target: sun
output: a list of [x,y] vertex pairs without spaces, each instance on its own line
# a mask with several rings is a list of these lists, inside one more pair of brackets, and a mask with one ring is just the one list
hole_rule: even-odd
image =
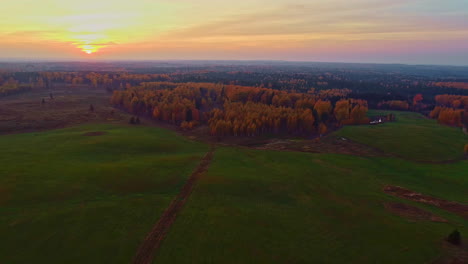
[[90,55],[98,51],[99,47],[95,45],[85,44],[86,45],[82,45],[78,47],[85,53],[89,55]]
[[114,43],[104,34],[92,33],[89,33],[85,34],[81,34],[73,35],[72,40],[73,38],[73,45],[87,55],[91,55],[96,53],[100,51],[102,49],[111,44],[108,43]]

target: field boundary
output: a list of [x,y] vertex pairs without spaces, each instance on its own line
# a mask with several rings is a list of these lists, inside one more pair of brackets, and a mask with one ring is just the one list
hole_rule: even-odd
[[136,254],[132,261],[135,264],[148,264],[152,263],[155,254],[162,243],[171,226],[187,201],[196,183],[203,173],[208,169],[213,157],[215,150],[213,146],[210,151],[204,156],[200,163],[188,179],[177,196],[174,199],[169,206],[164,212],[156,224],[155,224],[138,249]]

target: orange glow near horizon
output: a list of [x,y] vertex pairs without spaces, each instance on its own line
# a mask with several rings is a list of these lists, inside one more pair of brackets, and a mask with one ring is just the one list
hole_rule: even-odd
[[91,54],[97,52],[98,48],[94,46],[90,45],[83,45],[78,47],[84,52],[88,54]]
[[88,54],[92,54],[98,52],[99,50],[108,46],[110,42],[110,38],[108,37],[103,33],[82,33],[78,34],[74,34],[66,38],[72,39],[73,40],[73,44],[72,45],[79,49],[83,52]]
[[211,0],[196,0],[160,1],[134,0],[131,4],[126,0],[91,0],[69,1],[45,0],[38,1],[22,0],[2,0],[2,6],[6,11],[0,21],[0,58],[77,58],[98,53],[97,57],[105,59],[171,59],[300,60],[411,63],[440,63],[442,58],[446,64],[453,62],[466,64],[468,60],[468,9],[462,0],[452,0],[444,2],[438,0],[416,1],[394,0],[274,0],[240,0],[227,4],[223,1]]

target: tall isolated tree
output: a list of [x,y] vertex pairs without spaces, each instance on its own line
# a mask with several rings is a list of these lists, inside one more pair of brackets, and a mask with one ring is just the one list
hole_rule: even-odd
[[413,106],[419,104],[422,100],[423,102],[423,95],[421,94],[416,94],[413,98]]

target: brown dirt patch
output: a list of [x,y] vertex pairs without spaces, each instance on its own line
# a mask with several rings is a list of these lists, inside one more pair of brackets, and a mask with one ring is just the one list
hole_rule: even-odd
[[423,220],[437,222],[448,222],[447,220],[422,209],[409,205],[401,203],[384,203],[384,207],[389,211],[397,215],[413,220]]
[[253,148],[269,150],[292,151],[319,153],[332,153],[353,155],[371,157],[382,157],[391,156],[389,154],[377,149],[353,141],[345,138],[330,135],[322,138],[303,140],[277,139],[273,139],[265,143],[259,144]]
[[[231,146],[239,146],[249,148],[264,150],[289,151],[317,153],[332,153],[353,155],[371,157],[394,157],[393,154],[386,153],[380,149],[374,148],[364,144],[359,143],[343,137],[338,137],[330,133],[325,136],[320,138],[316,136],[307,138],[299,137],[293,137],[286,135],[276,135],[252,137],[243,137],[229,136],[217,137],[209,136],[209,131],[208,126],[200,126],[190,131],[180,131],[182,135],[198,141],[205,142],[209,144],[213,144]],[[168,127],[171,129],[177,129],[173,127]],[[159,127],[162,124],[157,123]],[[330,132],[336,131],[332,129]]]
[[418,202],[435,206],[440,208],[457,214],[461,216],[466,219],[468,219],[468,205],[463,204],[456,202],[449,201],[434,197],[433,197],[412,191],[399,186],[384,186],[384,192],[391,195],[410,200]]
[[85,136],[99,136],[107,134],[107,132],[100,131],[97,131],[93,132],[88,132],[81,135]]
[[468,245],[465,243],[460,246],[456,246],[451,244],[446,241],[443,241],[441,247],[444,250],[445,254],[440,257],[432,262],[432,264],[468,264]]

